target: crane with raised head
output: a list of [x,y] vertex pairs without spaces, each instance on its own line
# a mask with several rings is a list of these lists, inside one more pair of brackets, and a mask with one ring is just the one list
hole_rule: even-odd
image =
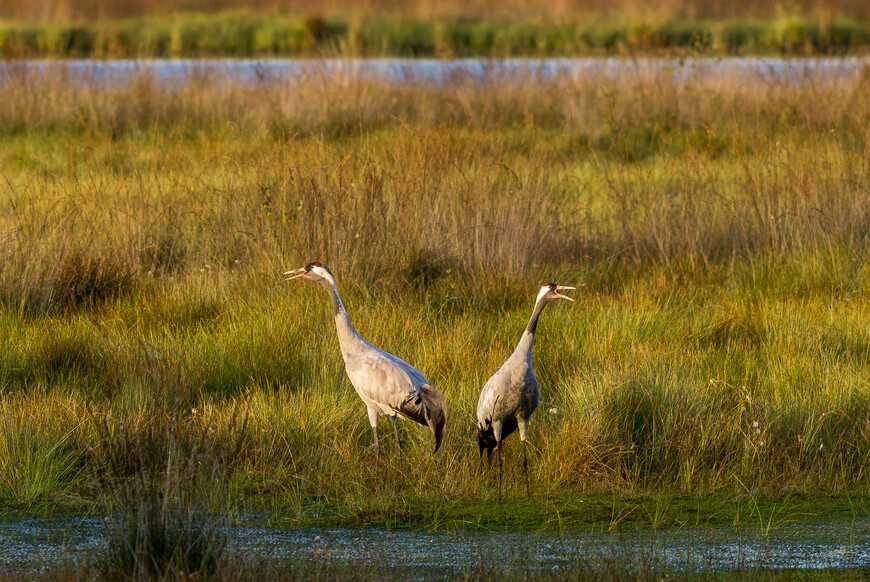
[[575,288],[548,283],[542,286],[538,294],[532,315],[514,351],[501,367],[486,383],[481,392],[477,407],[477,432],[480,455],[486,449],[488,463],[492,463],[492,452],[496,451],[496,462],[498,469],[499,497],[502,489],[502,446],[504,439],[518,429],[523,446],[523,468],[526,480],[526,490],[529,494],[528,466],[526,448],[528,420],[539,404],[539,389],[532,365],[532,354],[537,323],[540,315],[546,305],[557,299],[574,300],[561,292]]
[[397,456],[401,459],[401,447],[396,423],[397,417],[409,419],[429,428],[435,439],[435,447],[433,453],[437,451],[442,441],[445,423],[444,397],[437,389],[431,386],[424,375],[409,363],[373,345],[361,337],[352,325],[338,292],[335,279],[327,267],[318,262],[312,262],[301,268],[285,272],[288,281],[299,277],[319,283],[325,288],[331,299],[339,344],[345,364],[346,373],[359,396],[367,408],[369,421],[373,431],[375,456],[377,461],[379,448],[377,422],[380,415],[386,415],[393,425],[396,441]]

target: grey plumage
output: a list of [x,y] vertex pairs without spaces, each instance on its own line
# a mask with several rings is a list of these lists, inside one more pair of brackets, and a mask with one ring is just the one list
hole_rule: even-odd
[[374,346],[360,336],[351,323],[338,293],[334,277],[327,267],[315,261],[302,268],[286,272],[290,279],[300,277],[321,283],[331,298],[337,334],[347,374],[356,391],[366,406],[373,431],[375,452],[377,457],[379,446],[377,419],[382,414],[387,415],[393,424],[396,437],[397,452],[401,456],[401,451],[395,422],[398,417],[409,419],[429,428],[435,439],[435,448],[433,452],[437,452],[442,440],[445,423],[444,396],[430,384],[422,373],[404,360]]
[[539,292],[532,315],[513,353],[501,367],[486,383],[482,389],[477,407],[477,431],[480,454],[486,449],[488,462],[491,462],[493,450],[497,451],[497,462],[499,473],[499,494],[501,494],[501,450],[504,439],[519,429],[523,447],[523,465],[528,493],[528,475],[526,449],[528,421],[531,415],[539,405],[539,389],[532,365],[532,353],[538,319],[545,306],[556,299],[574,300],[559,292],[575,288],[550,283],[543,286]]

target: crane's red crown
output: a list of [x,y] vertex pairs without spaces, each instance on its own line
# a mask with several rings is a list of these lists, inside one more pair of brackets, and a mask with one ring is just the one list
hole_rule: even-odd
[[313,261],[315,262],[311,262],[304,267],[305,275],[308,275],[315,267],[324,271],[332,277],[332,274],[328,267],[319,262]]

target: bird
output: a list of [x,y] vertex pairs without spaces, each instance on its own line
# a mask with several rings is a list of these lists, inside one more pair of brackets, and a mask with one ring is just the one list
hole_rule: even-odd
[[348,378],[367,409],[369,421],[373,431],[376,463],[378,459],[379,445],[377,422],[380,415],[387,415],[394,428],[398,460],[401,461],[401,448],[396,421],[398,417],[414,421],[429,428],[435,439],[434,453],[438,451],[442,441],[446,421],[444,396],[428,382],[425,376],[411,364],[373,345],[361,337],[352,325],[338,292],[334,276],[326,266],[318,262],[310,262],[305,267],[284,272],[288,281],[299,277],[319,283],[325,288],[331,299],[339,344]]
[[539,404],[539,389],[532,365],[532,354],[537,323],[540,315],[546,305],[558,299],[574,301],[570,296],[562,295],[562,291],[576,289],[569,286],[561,286],[548,282],[540,288],[531,317],[514,351],[497,372],[490,377],[481,391],[477,407],[477,432],[480,455],[487,450],[487,461],[491,466],[493,449],[497,451],[499,493],[501,497],[502,479],[502,446],[504,439],[518,429],[523,445],[523,468],[526,480],[526,491],[529,495],[528,467],[526,449],[528,422],[530,417]]

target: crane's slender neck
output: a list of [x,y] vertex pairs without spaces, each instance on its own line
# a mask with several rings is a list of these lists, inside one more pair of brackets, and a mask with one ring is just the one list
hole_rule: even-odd
[[[347,319],[347,315],[335,284],[328,279],[324,278],[319,281],[326,290],[330,297],[332,304],[334,315],[337,317],[344,313],[344,318]],[[348,324],[350,323],[348,318]]]
[[349,318],[339,295],[334,281],[327,279],[321,279],[320,282],[327,291],[331,299],[336,325],[336,329],[340,347],[343,357],[346,359],[348,355],[358,350],[360,343],[364,344],[366,343],[354,328]]
[[524,355],[531,361],[532,352],[534,343],[536,328],[540,315],[547,303],[547,301],[539,300],[536,304],[531,317],[515,350],[514,354],[518,354]]

